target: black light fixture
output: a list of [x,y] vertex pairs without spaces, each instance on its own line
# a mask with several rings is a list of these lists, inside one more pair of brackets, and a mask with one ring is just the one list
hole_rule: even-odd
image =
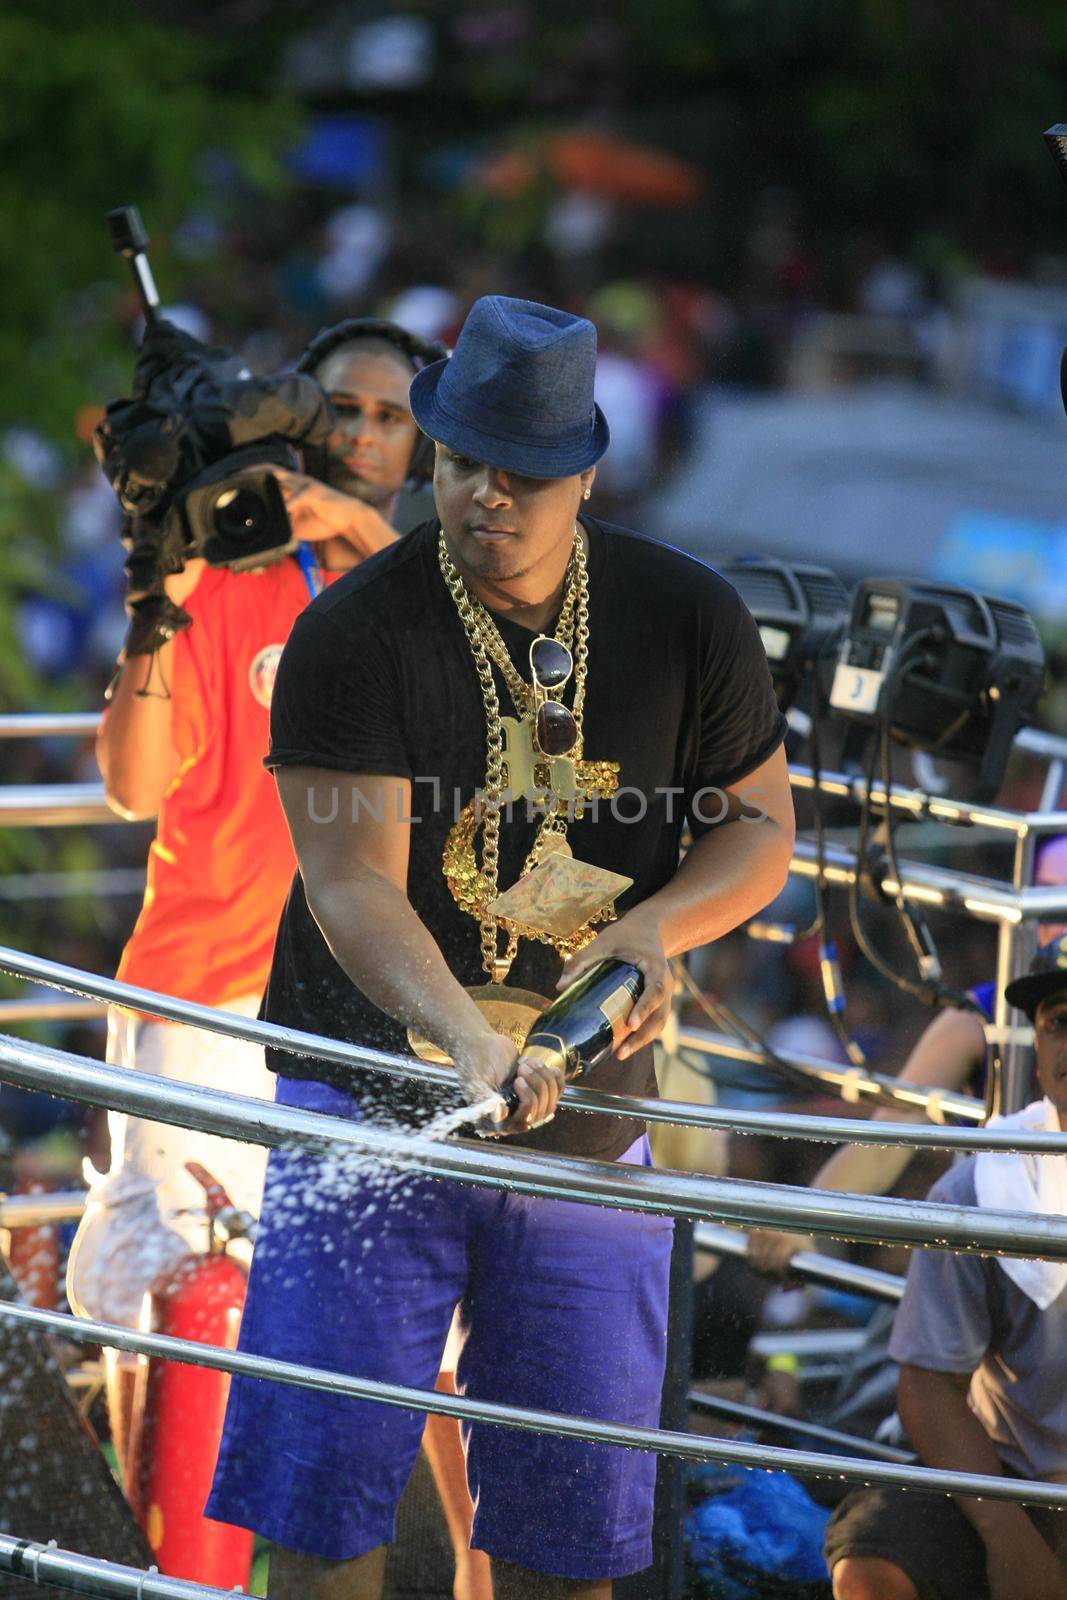
[[807,669],[833,653],[850,611],[849,591],[835,573],[820,566],[788,563],[771,558],[746,558],[716,563],[716,569],[734,585],[758,624],[780,708],[785,712],[795,703]]
[[1057,123],[1046,130],[1043,136],[1047,147],[1065,183],[1067,183],[1067,123]]
[[1014,735],[1029,719],[1043,687],[1046,657],[1034,623],[1024,608],[1013,602],[946,584],[868,578],[856,589],[850,623],[841,644],[830,693],[830,709],[840,716],[872,728],[885,726],[894,741],[960,762],[974,770],[977,798],[991,799],[1003,779]]

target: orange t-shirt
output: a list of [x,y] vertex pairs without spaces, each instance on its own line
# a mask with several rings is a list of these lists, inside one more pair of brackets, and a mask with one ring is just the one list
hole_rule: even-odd
[[149,852],[146,895],[136,925],[119,963],[118,979],[209,1006],[262,992],[268,975],[277,925],[295,869],[295,856],[273,779],[262,764],[269,742],[269,704],[278,661],[293,624],[311,596],[297,561],[287,558],[257,574],[235,574],[226,569],[207,568],[186,605],[194,624],[176,639],[172,686],[172,736],[182,764],[160,804],[156,835]]

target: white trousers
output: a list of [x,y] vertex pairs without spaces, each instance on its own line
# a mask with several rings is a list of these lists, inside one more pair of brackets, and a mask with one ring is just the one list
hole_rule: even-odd
[[[67,1295],[76,1314],[137,1327],[144,1293],[158,1274],[170,1269],[187,1253],[207,1250],[209,1237],[203,1189],[186,1170],[185,1162],[198,1161],[222,1185],[235,1205],[258,1217],[267,1157],[266,1148],[109,1111],[111,1170],[104,1176],[85,1164],[91,1194],[69,1257]],[[182,1025],[152,1021],[113,1008],[109,1011],[107,1061],[125,1068],[273,1101],[274,1077],[266,1068],[261,1046]],[[242,997],[223,1008],[247,1016],[255,1016],[259,997]]]

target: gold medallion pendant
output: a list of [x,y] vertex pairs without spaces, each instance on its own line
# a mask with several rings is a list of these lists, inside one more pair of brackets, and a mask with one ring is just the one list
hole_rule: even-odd
[[[486,778],[483,792],[464,808],[446,838],[441,867],[456,906],[479,922],[483,969],[492,982],[467,990],[494,1029],[522,1048],[533,1024],[547,1006],[549,998],[505,983],[522,937],[552,946],[564,960],[594,939],[597,926],[615,918],[614,899],[633,883],[629,878],[574,859],[567,837],[568,820],[582,818],[587,805],[614,796],[621,778],[618,763],[583,758],[583,719],[589,647],[588,573],[582,536],[576,524],[555,636],[538,635],[530,645],[530,682],[526,681],[514,663],[491,615],[466,587],[449,554],[443,531],[439,537],[438,562],[465,634],[480,687],[486,723]],[[520,800],[541,820],[518,881],[501,893],[499,880],[501,821]],[[409,1031],[410,1046],[421,1059],[445,1064],[450,1058],[434,1043]],[[502,714],[494,667],[499,673],[512,702],[514,716]],[[564,702],[564,690],[573,677],[573,710]],[[481,861],[475,847],[481,832]]]
[[573,858],[569,850],[560,849],[553,852],[521,877],[516,884],[487,903],[486,910],[529,936],[541,937],[547,935],[551,940],[567,941],[605,914],[619,895],[632,885],[633,879]]
[[[486,983],[466,991],[475,1002],[493,1030],[512,1040],[521,1050],[533,1024],[550,1002],[548,997],[503,983]],[[428,1039],[409,1028],[408,1040],[410,1047],[420,1059],[437,1064],[452,1065],[452,1059],[445,1051]]]

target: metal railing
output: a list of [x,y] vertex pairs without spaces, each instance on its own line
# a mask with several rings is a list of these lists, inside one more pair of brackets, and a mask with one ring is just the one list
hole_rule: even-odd
[[[932,1122],[942,1123],[947,1115],[966,1122],[981,1123],[984,1113],[983,1103],[976,1099],[946,1090],[915,1085],[863,1068],[842,1066],[826,1060],[789,1051],[776,1050],[775,1055],[793,1071],[808,1079],[813,1087],[821,1087],[851,1103],[894,1104],[924,1113]],[[682,1027],[676,1033],[676,1047],[712,1057],[774,1068],[774,1059],[765,1051],[732,1036],[704,1028]],[[850,1133],[841,1135],[842,1142],[853,1137]]]
[[[919,1244],[965,1251],[1067,1259],[1067,1219],[715,1179],[453,1140],[446,1143],[132,1073],[9,1038],[0,1038],[0,1080],[268,1147],[283,1144],[368,1157],[396,1170],[596,1205],[698,1219],[697,1247],[742,1255],[747,1244],[739,1226],[780,1227],[867,1241]],[[0,1317],[65,1337],[352,1398],[699,1461],[714,1461],[921,1490],[1067,1508],[1067,1486],[924,1468],[873,1445],[867,1458],[752,1445],[467,1399],[217,1348],[0,1302]],[[999,930],[997,986],[1021,969],[1034,919],[1067,914],[1067,890],[1034,890],[1031,883],[1035,842],[1044,833],[1067,831],[1067,812],[1015,814],[895,789],[887,796],[872,784],[872,802],[952,825],[992,827],[1015,839],[1012,885],[913,862],[900,863],[907,897],[995,923]],[[863,1122],[656,1102],[570,1088],[565,1103],[578,1110],[781,1136],[950,1148],[1067,1150],[1067,1135],[1009,1135],[944,1126]],[[180,1002],[9,951],[0,951],[0,966],[78,994],[363,1070],[385,1071],[455,1088],[451,1072]],[[208,1600],[222,1592],[0,1535],[0,1568],[44,1585],[157,1600]],[[0,826],[51,826],[121,821],[107,806],[101,785],[0,788]],[[846,1098],[903,1101],[930,1114],[977,1122],[975,1101],[938,1092],[901,1089],[894,1081],[797,1056],[792,1064]],[[901,1280],[802,1251],[791,1266],[801,1276],[890,1300],[899,1298]],[[0,718],[0,738],[92,733],[94,718]],[[700,1030],[685,1030],[679,1040],[686,1048],[774,1065],[759,1050]],[[855,854],[830,844],[826,857],[827,882],[849,884],[857,871]],[[34,1222],[56,1220],[84,1197],[34,1196],[25,1199],[56,1210],[34,1214]],[[818,871],[813,844],[801,839],[790,870],[808,878]],[[1008,1042],[1009,1066],[1021,1058],[1020,1030],[1008,1030],[1002,995],[995,1022]],[[823,789],[863,798],[852,780],[830,774]],[[19,1226],[18,1198],[0,1205],[0,1226]],[[804,788],[804,769],[795,769],[793,783]]]
[[914,1452],[869,1440],[799,1418],[782,1415],[692,1388],[687,1397],[691,1409],[699,1413],[757,1429],[810,1438],[836,1447],[853,1455],[865,1456],[870,1459],[904,1464],[918,1460]]
[[45,785],[0,785],[0,827],[45,827],[126,823],[127,819],[123,818],[108,805],[102,783],[70,783]]
[[138,1332],[114,1325],[0,1301],[0,1318],[55,1333],[76,1342],[97,1344],[334,1395],[589,1442],[643,1450],[694,1462],[717,1462],[869,1483],[883,1483],[944,1494],[979,1496],[1021,1503],[1067,1508],[1067,1485],[964,1473],[827,1454],[695,1436],[673,1430],[623,1424],[454,1395],[357,1376],[193,1342],[171,1336]]
[[103,868],[98,869],[75,869],[59,872],[32,872],[8,874],[0,879],[0,900],[15,902],[69,899],[75,896],[99,898],[142,898],[146,884],[146,873],[143,869],[125,868]]
[[54,1191],[23,1195],[0,1195],[0,1228],[9,1230],[47,1225],[79,1219],[83,1215],[88,1196],[85,1190]]
[[38,1021],[63,1021],[96,1019],[105,1016],[107,1008],[104,1002],[90,999],[75,999],[48,1001],[40,999],[16,999],[12,1000],[0,1000],[0,1024],[17,1024]]
[[[905,1280],[898,1275],[814,1252],[798,1251],[789,1262],[789,1273],[820,1285],[863,1295],[888,1303],[897,1303],[902,1298]],[[694,1229],[694,1247],[697,1251],[746,1259],[748,1250],[748,1234],[741,1230],[712,1223],[698,1223]]]
[[100,722],[100,712],[79,713],[0,714],[0,740],[12,738],[44,738],[67,737],[83,738],[95,735]]
[[[617,1095],[571,1086],[565,1090],[561,1102],[569,1109],[693,1127],[838,1143],[900,1144],[908,1147],[960,1151],[1008,1149],[1045,1153],[1067,1153],[1067,1133],[946,1127],[939,1124],[875,1122],[780,1112],[761,1112],[643,1097]],[[218,1010],[0,947],[0,968],[66,990],[231,1037],[352,1069],[356,1073],[380,1071],[459,1094],[457,1080],[452,1069]],[[837,1069],[810,1057],[783,1057],[797,1062],[819,1081],[831,1084],[847,1079],[842,1096],[855,1098],[890,1091],[895,1080],[870,1077],[860,1069]],[[939,1118],[947,1110],[979,1120],[980,1104],[965,1097],[903,1085],[894,1096],[913,1109],[933,1106]],[[767,1058],[724,1039],[708,1051],[759,1061]],[[700,1029],[678,1034],[680,1042],[699,1047]]]
[[944,1205],[928,1201],[880,1198],[703,1176],[553,1154],[549,1159],[521,1148],[494,1148],[492,1142],[434,1139],[421,1134],[396,1131],[109,1066],[0,1035],[0,1080],[158,1121],[273,1147],[287,1144],[377,1160],[395,1168],[513,1192],[636,1211],[759,1227],[794,1227],[804,1232],[876,1243],[922,1244],[968,1252],[1067,1260],[1067,1219]]
[[[1004,1111],[1018,1110],[1025,1097],[1026,1070],[1025,1045],[1008,1026],[1008,1010],[1002,989],[1025,968],[1033,948],[1036,920],[1067,916],[1067,889],[1032,889],[1036,842],[1049,833],[1067,832],[1067,812],[1058,810],[1024,813],[949,799],[894,785],[887,796],[884,785],[870,783],[871,803],[955,826],[988,826],[1015,840],[1010,884],[914,862],[901,862],[902,885],[884,874],[883,887],[891,893],[901,888],[907,898],[995,923],[999,927],[993,1026],[1003,1043],[999,1099]],[[124,820],[108,807],[101,784],[0,787],[0,826],[51,826],[114,823]],[[95,718],[0,718],[0,734],[85,733],[95,724]],[[829,843],[824,856],[824,881],[848,886],[856,875],[855,854]],[[820,773],[819,786],[824,793],[861,802],[868,791],[864,780],[834,772]],[[1062,765],[1067,741],[1031,730],[1016,736],[1018,745]],[[820,873],[814,842],[799,839],[790,868],[792,874],[810,878]],[[789,776],[798,791],[815,787],[812,769],[794,765]],[[1046,798],[1059,795],[1062,782],[1046,786]]]
[[146,1571],[86,1556],[58,1547],[55,1541],[43,1544],[0,1533],[0,1570],[35,1586],[45,1586],[113,1600],[181,1600],[232,1600],[234,1592],[162,1575],[154,1565]]

